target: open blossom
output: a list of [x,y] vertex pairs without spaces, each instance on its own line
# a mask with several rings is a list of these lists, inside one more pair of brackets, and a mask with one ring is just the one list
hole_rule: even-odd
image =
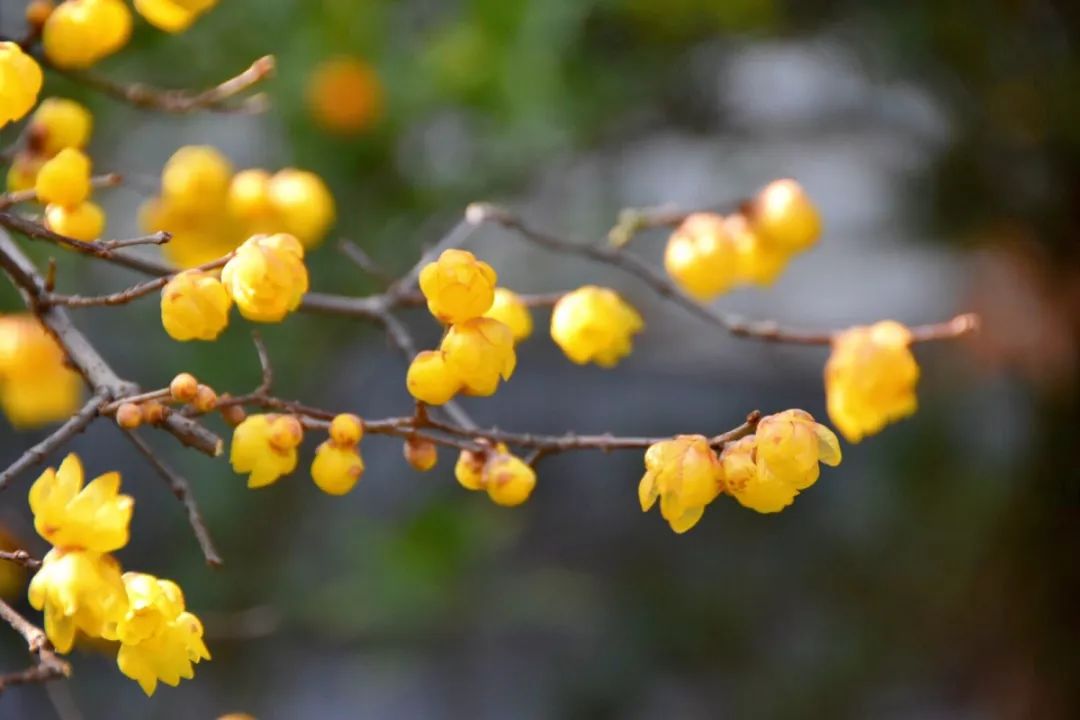
[[175,687],[183,679],[191,679],[194,675],[193,664],[211,658],[203,640],[203,626],[195,615],[185,610],[185,602],[181,589],[173,582],[142,573],[127,572],[123,574],[122,580],[127,599],[127,610],[118,624],[116,634],[121,643],[117,656],[117,665],[125,675],[137,681],[147,695],[153,694],[159,681]]
[[419,275],[420,288],[427,301],[430,312],[443,323],[458,323],[482,316],[492,306],[497,275],[490,265],[477,259],[471,252],[457,249],[449,249],[442,252],[437,260],[426,265]]
[[177,273],[162,289],[161,304],[161,322],[168,335],[178,341],[202,340],[209,341],[216,339],[227,327],[232,300],[219,279],[211,273],[192,270]]
[[58,652],[65,653],[71,651],[77,629],[89,636],[116,639],[116,628],[127,610],[127,599],[118,562],[110,555],[86,550],[69,550],[54,548],[43,559],[42,565],[30,582],[28,595],[31,606],[44,612],[44,629],[50,641]]
[[253,236],[242,244],[221,271],[221,280],[243,316],[256,322],[279,322],[290,312],[296,309],[308,288],[308,273],[303,261],[304,253],[303,247],[295,237],[285,234]]
[[858,442],[865,436],[877,433],[887,424],[911,415],[917,409],[916,386],[920,374],[919,367],[910,349],[911,333],[905,326],[893,321],[882,321],[871,326],[849,328],[834,339],[832,353],[825,367],[825,381],[828,411],[831,420],[849,442]]
[[494,299],[490,308],[485,312],[484,316],[501,322],[510,328],[515,342],[520,342],[529,337],[533,329],[533,321],[528,308],[522,300],[520,296],[507,288],[497,287],[494,293]]
[[119,473],[111,472],[100,476],[84,486],[84,471],[78,456],[72,453],[67,456],[58,469],[48,468],[36,481],[29,491],[29,503],[34,516],[35,528],[41,536],[55,546],[60,548],[90,550],[103,553],[116,550],[127,544],[133,505],[132,497],[119,493],[121,479]]
[[512,332],[505,324],[489,318],[480,317],[452,325],[442,342],[440,348],[444,355],[447,368],[457,377],[467,394],[487,397],[495,392],[500,380],[509,380],[516,366],[516,356]]
[[836,436],[826,427],[814,421],[813,417],[801,410],[790,410],[760,419],[755,435],[727,445],[721,455],[724,489],[732,495],[743,505],[763,513],[777,512],[791,504],[798,493],[814,484],[820,473],[819,463],[834,466],[840,463],[841,453]]
[[705,437],[700,435],[681,435],[649,446],[645,456],[646,471],[639,484],[639,498],[642,510],[647,512],[659,498],[661,514],[676,533],[686,532],[701,520],[705,507],[721,493],[721,464]]
[[633,335],[640,331],[644,325],[640,315],[611,289],[588,285],[580,288],[560,298],[553,310],[551,322],[551,336],[571,361],[580,364],[594,362],[602,367],[610,368],[631,351]]
[[297,463],[297,449],[303,437],[303,431],[298,420],[294,416],[257,414],[249,416],[234,429],[230,457],[230,461],[234,471],[240,474],[249,473],[248,487],[255,488],[272,484],[282,476],[293,472]]
[[671,235],[665,250],[664,261],[665,269],[679,287],[697,300],[709,300],[729,290],[737,282],[737,257],[734,239],[728,230],[723,217],[713,213],[693,213],[687,217]]
[[0,316],[0,408],[15,428],[30,428],[65,419],[78,409],[82,384],[80,376],[66,365],[64,353],[53,337],[46,331],[35,317],[29,314]]
[[171,33],[178,33],[187,29],[200,15],[213,7],[219,0],[134,0],[134,5],[137,12],[151,24],[164,31]]
[[30,112],[36,102],[43,83],[43,75],[40,67],[32,57],[24,52],[16,42],[0,42],[0,128],[10,122],[18,120]]

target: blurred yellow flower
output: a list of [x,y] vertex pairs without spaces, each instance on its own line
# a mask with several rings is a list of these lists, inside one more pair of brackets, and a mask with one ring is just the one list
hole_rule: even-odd
[[631,351],[633,335],[641,331],[644,326],[641,316],[611,289],[588,285],[580,288],[560,298],[553,310],[551,322],[551,336],[571,361],[580,364],[594,362],[601,367],[612,368]]
[[506,288],[497,287],[494,292],[493,304],[483,315],[484,316],[501,322],[511,329],[515,342],[520,342],[529,337],[533,329],[533,321],[528,308],[519,295]]

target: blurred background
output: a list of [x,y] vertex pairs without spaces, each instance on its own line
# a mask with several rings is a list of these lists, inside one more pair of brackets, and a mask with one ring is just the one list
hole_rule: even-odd
[[[362,295],[378,288],[335,251],[336,238],[351,238],[391,271],[403,271],[477,199],[505,202],[537,226],[584,241],[602,238],[621,207],[670,203],[689,208],[736,201],[777,176],[799,178],[822,210],[826,229],[819,247],[795,260],[771,290],[737,290],[718,305],[750,316],[821,329],[889,317],[915,325],[971,309],[983,314],[985,330],[973,340],[918,346],[920,412],[845,452],[845,461],[779,516],[759,515],[721,497],[692,532],[680,537],[637,505],[640,453],[566,455],[542,461],[534,497],[521,509],[503,509],[455,484],[449,452],[428,475],[408,468],[394,439],[365,438],[366,476],[344,499],[322,495],[303,471],[255,492],[227,467],[151,433],[155,448],[189,477],[227,565],[207,570],[178,503],[114,428],[103,421],[72,444],[93,474],[117,468],[136,503],[131,544],[118,554],[124,565],[176,579],[205,623],[213,661],[198,666],[195,680],[145,698],[108,655],[82,647],[70,682],[10,690],[0,697],[0,718],[47,718],[72,705],[86,718],[209,718],[241,710],[260,718],[1065,718],[1080,712],[1080,473],[1076,457],[1080,258],[1076,236],[1080,215],[1080,5],[1062,0],[803,0],[225,0],[184,35],[168,36],[138,22],[132,45],[97,68],[113,79],[194,88],[212,85],[268,52],[279,60],[266,115],[162,116],[131,109],[52,76],[46,91],[87,102],[97,119],[91,150],[97,168],[125,172],[129,185],[97,196],[109,213],[109,237],[138,235],[137,212],[171,153],[184,144],[214,144],[239,168],[300,166],[326,177],[338,204],[337,229],[310,258],[314,290]],[[516,291],[551,291],[593,282],[614,286],[643,313],[648,328],[616,371],[570,365],[546,337],[547,312],[536,313],[537,333],[519,348],[519,371],[495,398],[466,401],[478,421],[511,429],[656,435],[727,430],[750,411],[801,407],[824,420],[823,349],[768,346],[720,335],[617,272],[541,252],[494,228],[478,233],[471,246]],[[403,363],[376,329],[353,321],[297,315],[264,330],[283,395],[373,418],[409,412]],[[258,366],[244,322],[214,345],[172,343],[159,325],[157,302],[149,299],[120,309],[76,311],[76,322],[123,374],[154,388],[186,369],[220,390],[242,391],[257,384]],[[351,120],[336,125],[311,105],[312,74],[335,57],[359,61],[367,84],[334,92],[356,104]],[[100,294],[137,281],[129,272],[60,257],[59,289]],[[0,523],[11,544],[43,554],[24,498],[33,472],[4,493]],[[0,466],[48,432],[16,433],[0,420]],[[14,633],[0,633],[2,668],[25,666],[25,645]],[[0,586],[26,613],[25,580],[5,564]],[[659,263],[665,237],[660,232],[636,242],[633,250]],[[19,28],[23,1],[0,0],[5,33]],[[428,348],[439,331],[424,312],[407,319]],[[12,288],[0,282],[0,312],[20,307]]]

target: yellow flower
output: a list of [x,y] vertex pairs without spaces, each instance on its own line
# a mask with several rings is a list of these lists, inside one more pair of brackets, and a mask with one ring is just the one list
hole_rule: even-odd
[[432,314],[444,323],[459,323],[482,316],[492,306],[497,275],[490,265],[477,259],[471,252],[457,249],[448,249],[443,252],[437,260],[426,265],[420,273],[419,284]]
[[365,465],[356,445],[343,445],[328,441],[321,444],[316,451],[316,455],[311,467],[311,475],[316,485],[323,491],[331,495],[344,495],[352,489],[363,474]]
[[659,497],[661,514],[675,532],[681,534],[692,528],[702,517],[705,507],[721,493],[721,464],[705,437],[700,435],[680,435],[671,439],[651,445],[645,453],[645,473],[639,484],[639,499],[643,512],[648,512]]
[[185,30],[203,13],[210,9],[216,4],[218,0],[134,0],[135,10],[151,24],[164,31],[171,33],[179,33]]
[[44,156],[51,157],[68,148],[80,149],[85,147],[90,137],[93,121],[92,116],[86,108],[77,102],[69,99],[53,97],[43,100],[35,111],[29,128],[30,142],[31,146],[39,149]]
[[123,674],[136,681],[148,696],[153,694],[159,681],[175,687],[183,679],[191,679],[194,675],[193,664],[210,659],[210,654],[203,641],[203,627],[196,615],[186,611],[182,591],[175,583],[144,574],[127,572],[122,579],[126,592],[129,609],[118,626],[117,635],[121,642],[117,657],[117,665]]
[[316,67],[308,82],[307,101],[309,111],[318,125],[332,132],[346,134],[360,132],[368,128],[381,117],[383,106],[382,86],[373,67],[362,59],[348,57],[338,57],[323,62]]
[[185,146],[178,149],[165,164],[162,173],[162,196],[171,207],[183,210],[204,211],[208,205],[222,202],[227,193],[232,172],[232,165],[218,150],[210,146]]
[[503,452],[490,455],[484,466],[480,483],[492,501],[499,505],[509,507],[520,505],[528,499],[536,484],[535,471],[519,457]]
[[819,462],[832,466],[839,465],[841,453],[836,436],[828,428],[815,422],[812,416],[801,410],[789,410],[760,419],[755,436],[747,437],[726,446],[722,454],[724,488],[743,505],[763,513],[777,512],[791,504],[798,493],[814,484],[819,476]]
[[295,417],[287,416],[258,414],[249,416],[234,429],[230,458],[233,470],[239,474],[249,473],[248,488],[262,487],[273,483],[280,477],[293,472],[297,463],[297,449],[303,437],[302,429]]
[[244,238],[236,224],[226,210],[223,199],[209,197],[200,209],[187,209],[175,205],[165,198],[154,198],[143,204],[139,213],[139,223],[146,232],[167,231],[173,235],[171,241],[162,246],[163,253],[174,265],[185,268],[195,267],[220,258],[235,250]]
[[753,231],[761,236],[769,243],[790,254],[808,249],[816,242],[821,232],[821,220],[815,207],[799,183],[791,179],[780,179],[772,182],[762,189],[753,200],[749,217]]
[[304,253],[303,247],[295,237],[285,234],[253,236],[243,243],[222,270],[221,279],[243,316],[256,322],[279,322],[290,312],[297,308],[308,288],[308,273],[303,261]]
[[161,307],[161,317],[163,326],[170,337],[178,341],[201,340],[210,341],[216,339],[227,326],[232,302],[222,283],[212,273],[190,270],[179,273],[168,282],[162,290]]
[[725,218],[725,227],[733,239],[736,256],[736,272],[740,283],[768,286],[772,284],[784,270],[789,260],[789,253],[767,242],[762,236],[753,231],[745,217],[739,213]]
[[509,380],[516,366],[516,357],[512,332],[505,324],[489,318],[479,317],[452,325],[442,341],[440,348],[444,355],[446,366],[460,381],[467,395],[488,396],[496,392],[500,379]]
[[46,207],[45,218],[45,225],[51,230],[61,235],[86,242],[94,241],[101,237],[105,224],[105,214],[101,207],[90,201],[85,201],[73,206],[51,204]]
[[829,417],[849,442],[858,442],[865,436],[877,433],[887,424],[911,415],[917,409],[916,386],[920,374],[919,367],[910,349],[911,333],[906,327],[894,321],[883,321],[867,327],[855,327],[841,333],[834,339],[832,353],[825,367],[825,380]]
[[51,63],[63,69],[79,69],[86,68],[123,47],[129,39],[132,26],[131,14],[123,0],[65,0],[51,13],[44,25],[42,38],[44,53]]
[[580,288],[560,298],[553,310],[551,322],[551,336],[571,361],[580,364],[594,362],[602,367],[609,368],[614,366],[631,351],[633,335],[641,330],[644,324],[639,314],[612,290],[590,285]]
[[249,231],[256,233],[274,232],[278,228],[278,220],[275,207],[270,196],[270,188],[271,174],[261,169],[247,169],[237,173],[232,177],[227,194],[228,209],[236,218],[247,224]]
[[451,400],[462,387],[462,382],[446,363],[445,354],[441,351],[421,351],[410,364],[406,380],[407,389],[414,398],[430,405],[441,405]]
[[36,61],[22,50],[16,42],[0,42],[0,129],[9,122],[19,120],[30,112],[36,102],[43,83],[43,74]]
[[116,550],[126,545],[129,538],[129,527],[133,506],[133,498],[119,493],[121,477],[116,471],[99,476],[84,487],[84,471],[78,456],[71,452],[64,460],[57,471],[49,467],[30,488],[29,503],[34,516],[35,530],[54,546],[69,549],[90,550],[103,553]]
[[335,205],[331,193],[319,176],[311,172],[286,167],[271,177],[267,189],[270,201],[279,219],[280,225],[279,229],[291,234],[298,238],[305,248],[309,249],[319,244],[335,219]]
[[89,159],[81,150],[73,148],[65,148],[41,167],[36,176],[35,189],[38,199],[42,203],[53,203],[69,207],[75,206],[86,200],[90,193],[90,184],[91,164]]
[[110,555],[89,551],[54,548],[45,556],[41,567],[32,579],[28,589],[28,595],[31,606],[44,612],[46,634],[58,652],[66,653],[71,650],[77,629],[89,636],[115,640],[117,626],[127,610],[127,599],[118,562]]
[[490,308],[484,313],[483,317],[488,317],[503,323],[512,330],[514,342],[520,342],[526,339],[532,333],[533,325],[531,314],[519,295],[506,288],[497,287],[494,292],[494,299]]
[[79,375],[67,367],[65,355],[55,340],[31,314],[0,316],[0,407],[15,428],[30,428],[65,419],[78,409],[82,382]]
[[735,245],[722,216],[712,213],[695,213],[688,216],[669,238],[664,257],[665,268],[677,285],[691,296],[702,301],[709,300],[729,290],[737,279],[737,266]]

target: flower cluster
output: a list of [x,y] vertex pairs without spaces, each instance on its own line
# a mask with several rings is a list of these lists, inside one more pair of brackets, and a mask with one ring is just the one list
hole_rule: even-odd
[[216,271],[194,269],[181,272],[172,277],[162,289],[160,306],[163,327],[172,338],[180,341],[216,339],[228,326],[230,310],[234,302],[241,315],[251,321],[267,323],[281,322],[288,314],[296,309],[308,288],[308,273],[303,260],[304,248],[296,238],[288,234],[281,233],[274,235],[255,235],[239,246],[223,266],[218,277]]
[[833,350],[825,368],[825,380],[828,412],[831,420],[849,442],[858,442],[865,436],[877,433],[887,424],[911,415],[917,408],[915,388],[920,372],[910,348],[912,334],[905,326],[893,321],[882,321],[868,327],[855,327],[838,334],[833,341]]
[[[489,396],[495,393],[501,380],[508,380],[516,367],[515,331],[505,323],[485,314],[492,310],[496,295],[496,273],[489,265],[465,250],[448,249],[435,261],[425,266],[420,273],[419,283],[432,316],[449,325],[438,350],[420,352],[410,365],[406,380],[409,391],[418,400],[434,405],[445,404],[459,392],[479,396]],[[515,320],[518,336],[525,329],[519,315]]]
[[4,127],[7,123],[18,120],[25,116],[34,107],[43,84],[43,73],[34,59],[28,55],[14,42],[5,41],[0,43],[0,128]]
[[698,300],[709,300],[737,286],[750,284],[769,285],[778,277],[791,257],[812,247],[820,234],[821,223],[816,209],[796,180],[785,179],[772,182],[761,190],[747,205],[744,211],[727,216],[704,212],[689,215],[670,236],[664,255],[665,267],[672,280],[687,293]]
[[304,249],[311,249],[321,242],[335,218],[334,201],[325,183],[313,173],[288,167],[273,174],[261,169],[249,169],[234,173],[231,164],[220,152],[210,146],[185,146],[176,151],[164,166],[161,178],[161,194],[143,205],[140,220],[146,232],[169,231],[174,238],[162,249],[170,261],[181,268],[191,268],[217,259],[236,249],[251,235],[285,233],[297,237]]
[[26,130],[26,145],[15,154],[7,175],[7,190],[12,191],[28,190],[35,187],[38,173],[42,165],[65,149],[83,150],[89,140],[94,120],[89,111],[79,103],[69,99],[52,97],[42,101],[33,114]]
[[[133,23],[132,14],[123,0],[65,0],[54,8],[39,4],[27,17],[32,23],[41,27],[43,48],[46,58],[55,66],[65,69],[84,69],[117,52],[127,44],[131,35]],[[136,11],[152,25],[167,32],[177,33],[186,29],[202,14],[217,4],[217,0],[133,0]]]
[[196,616],[185,611],[183,593],[175,583],[140,573],[123,573],[112,553],[127,544],[134,500],[119,492],[121,479],[115,471],[98,477],[84,486],[84,472],[78,456],[69,454],[58,469],[48,468],[30,489],[29,500],[37,532],[53,546],[29,585],[28,594],[31,605],[44,613],[46,634],[58,653],[70,652],[78,634],[120,643],[116,661],[122,673],[137,681],[148,696],[154,692],[159,681],[173,686],[193,676],[193,664],[210,657],[202,638],[202,625]]
[[639,483],[639,498],[642,510],[648,512],[659,498],[661,515],[676,533],[686,532],[700,521],[706,506],[724,492],[729,493],[743,505],[763,513],[776,512],[791,504],[798,493],[815,483],[819,474],[819,462],[836,466],[842,458],[836,436],[802,410],[789,410],[760,420],[754,434],[727,444],[719,457],[703,435],[683,435],[651,445],[645,455],[646,472]]
[[64,351],[33,315],[26,314],[0,316],[0,406],[11,425],[17,428],[32,428],[65,419],[77,410],[80,398],[81,381],[78,375],[67,366]]
[[455,477],[461,486],[472,491],[486,491],[490,499],[498,505],[510,507],[520,505],[528,499],[536,485],[536,475],[532,467],[522,459],[510,453],[505,445],[500,444],[494,450],[484,449],[480,451],[462,450],[455,466]]
[[[273,484],[280,478],[293,472],[298,464],[298,451],[304,437],[303,425],[296,416],[287,414],[255,414],[247,417],[235,427],[233,436],[230,459],[233,470],[239,474],[248,474],[248,488],[258,488]],[[364,463],[358,447],[364,433],[362,420],[353,414],[339,414],[333,418],[328,427],[328,439],[318,446],[310,471],[314,484],[329,495],[344,495],[354,487],[364,472]]]

